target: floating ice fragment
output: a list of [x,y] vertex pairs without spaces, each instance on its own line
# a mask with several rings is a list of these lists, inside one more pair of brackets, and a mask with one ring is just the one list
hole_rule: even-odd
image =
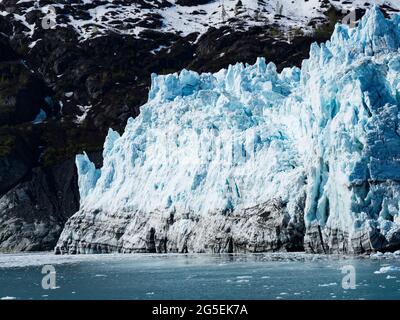
[[382,267],[378,270],[373,273],[378,274],[382,274],[390,272],[395,272],[400,271],[400,267],[394,266],[384,266],[386,267]]
[[335,286],[338,284],[335,282],[331,282],[333,283],[319,284],[317,285],[320,287],[324,287]]

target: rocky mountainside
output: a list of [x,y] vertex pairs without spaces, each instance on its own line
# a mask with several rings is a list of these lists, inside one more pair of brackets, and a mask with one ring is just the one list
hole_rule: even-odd
[[[214,1],[210,0],[125,0],[49,0],[31,1],[1,0],[0,8],[0,174],[0,251],[48,250],[54,247],[67,219],[79,209],[80,198],[74,155],[85,151],[97,167],[102,165],[103,142],[110,127],[122,133],[129,117],[137,117],[140,112],[139,107],[147,101],[152,73],[167,74],[185,68],[199,72],[214,72],[236,62],[255,63],[257,57],[265,57],[266,61],[274,61],[279,71],[288,66],[300,66],[302,60],[308,57],[310,43],[328,40],[333,30],[334,24],[345,16],[350,8],[356,8],[357,20],[370,5],[361,1],[295,0],[291,1],[249,0]],[[400,6],[394,1],[376,1],[387,16],[399,11]]]

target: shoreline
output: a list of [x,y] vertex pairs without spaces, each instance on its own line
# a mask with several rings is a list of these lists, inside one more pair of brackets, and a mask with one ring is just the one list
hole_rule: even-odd
[[316,254],[301,252],[240,253],[172,253],[168,254],[162,253],[114,253],[92,254],[56,255],[51,251],[44,252],[5,253],[0,253],[0,269],[23,267],[31,267],[49,264],[59,265],[85,262],[106,261],[114,262],[118,260],[129,262],[157,259],[161,258],[175,260],[198,259],[200,264],[220,259],[226,262],[230,258],[235,262],[244,262],[248,261],[253,262],[305,262],[325,261],[354,260],[400,260],[400,252],[388,254],[378,253],[359,255],[321,254]]

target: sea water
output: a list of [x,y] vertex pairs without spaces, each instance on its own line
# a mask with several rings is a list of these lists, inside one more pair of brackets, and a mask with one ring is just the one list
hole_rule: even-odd
[[396,299],[400,298],[400,259],[394,256],[362,257],[311,255],[295,253],[247,254],[224,254],[218,255],[196,254],[143,254],[73,255],[56,256],[51,253],[0,254],[0,299],[201,299]]

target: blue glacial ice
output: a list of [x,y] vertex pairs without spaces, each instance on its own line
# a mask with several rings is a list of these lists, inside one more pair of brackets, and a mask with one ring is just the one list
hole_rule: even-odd
[[59,252],[158,251],[229,252],[304,249],[311,252],[356,252],[390,249],[400,245],[400,133],[399,124],[400,88],[400,14],[386,20],[377,7],[372,7],[354,29],[338,24],[329,42],[311,46],[309,59],[303,61],[301,68],[288,68],[278,73],[274,64],[259,58],[254,65],[238,63],[216,73],[199,74],[187,70],[163,76],[152,75],[148,102],[142,106],[140,116],[129,121],[122,136],[110,129],[104,145],[104,165],[98,170],[85,154],[76,156],[82,208],[68,222],[56,247]]

